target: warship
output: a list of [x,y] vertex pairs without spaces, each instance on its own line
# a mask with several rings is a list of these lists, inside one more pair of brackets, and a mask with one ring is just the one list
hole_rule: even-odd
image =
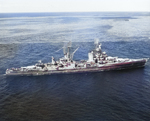
[[97,39],[94,43],[96,47],[95,48],[95,49],[89,52],[88,55],[88,60],[75,61],[74,62],[73,57],[75,53],[78,49],[79,47],[72,53],[70,53],[71,43],[72,42],[67,42],[69,43],[65,46],[67,47],[63,47],[64,51],[64,57],[58,59],[58,61],[55,61],[54,57],[52,55],[52,61],[48,63],[43,63],[40,61],[34,65],[24,67],[7,69],[6,71],[6,75],[34,75],[32,76],[39,75],[47,75],[56,74],[73,73],[77,73],[96,72],[113,70],[117,70],[130,69],[135,68],[144,67],[149,58],[134,59],[124,58],[112,57],[107,55],[105,51],[104,53],[101,48],[101,45]]

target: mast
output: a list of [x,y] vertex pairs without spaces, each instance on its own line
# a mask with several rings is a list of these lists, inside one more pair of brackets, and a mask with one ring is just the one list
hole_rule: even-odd
[[68,46],[68,50],[67,55],[68,59],[70,59],[70,49],[72,46],[71,40],[70,42],[69,40]]
[[96,47],[97,50],[99,43],[99,39],[97,37],[94,42],[94,43]]

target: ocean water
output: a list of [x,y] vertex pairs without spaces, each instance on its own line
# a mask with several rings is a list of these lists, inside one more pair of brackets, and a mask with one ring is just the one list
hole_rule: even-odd
[[74,60],[88,59],[88,52],[94,48],[94,39],[98,37],[102,44],[102,48],[108,55],[126,58],[150,58],[150,13],[146,12],[141,13],[139,12],[135,13],[123,12],[90,12],[88,13],[0,13],[0,121],[82,121],[104,121],[108,120],[121,121],[150,121],[150,61],[147,62],[145,68],[117,71],[111,71],[95,73],[65,74],[42,76],[14,76],[8,77],[4,75],[7,68],[16,67],[21,67],[35,64],[38,60],[42,60],[44,62],[50,62],[53,55],[57,59],[63,56],[63,51],[55,52],[63,46],[65,42],[72,41],[72,51],[79,47],[78,51],[74,54]]

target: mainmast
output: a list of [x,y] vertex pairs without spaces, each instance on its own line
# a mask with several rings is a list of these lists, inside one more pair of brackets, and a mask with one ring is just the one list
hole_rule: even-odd
[[70,49],[72,46],[72,42],[70,40],[67,47],[68,47],[68,51],[67,56],[70,60]]
[[94,42],[94,43],[96,47],[97,50],[99,43],[99,39],[97,37]]

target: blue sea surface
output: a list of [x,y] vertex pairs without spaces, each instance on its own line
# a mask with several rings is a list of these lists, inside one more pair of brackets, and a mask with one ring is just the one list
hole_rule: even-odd
[[33,65],[40,60],[45,63],[50,62],[53,55],[56,60],[64,55],[62,51],[56,52],[61,48],[62,48],[65,42],[72,41],[72,52],[78,47],[79,47],[78,51],[74,54],[74,60],[88,60],[88,52],[94,48],[94,39],[98,38],[102,44],[102,50],[111,56],[116,56],[124,58],[150,58],[150,12],[87,12],[78,13],[0,13],[0,121],[82,121],[104,121],[108,120],[113,121],[150,121],[150,61],[148,61],[145,67],[136,69],[116,71],[99,72],[95,73],[65,74],[41,76],[11,76],[9,77],[4,75],[7,68],[28,66],[29,65]]

